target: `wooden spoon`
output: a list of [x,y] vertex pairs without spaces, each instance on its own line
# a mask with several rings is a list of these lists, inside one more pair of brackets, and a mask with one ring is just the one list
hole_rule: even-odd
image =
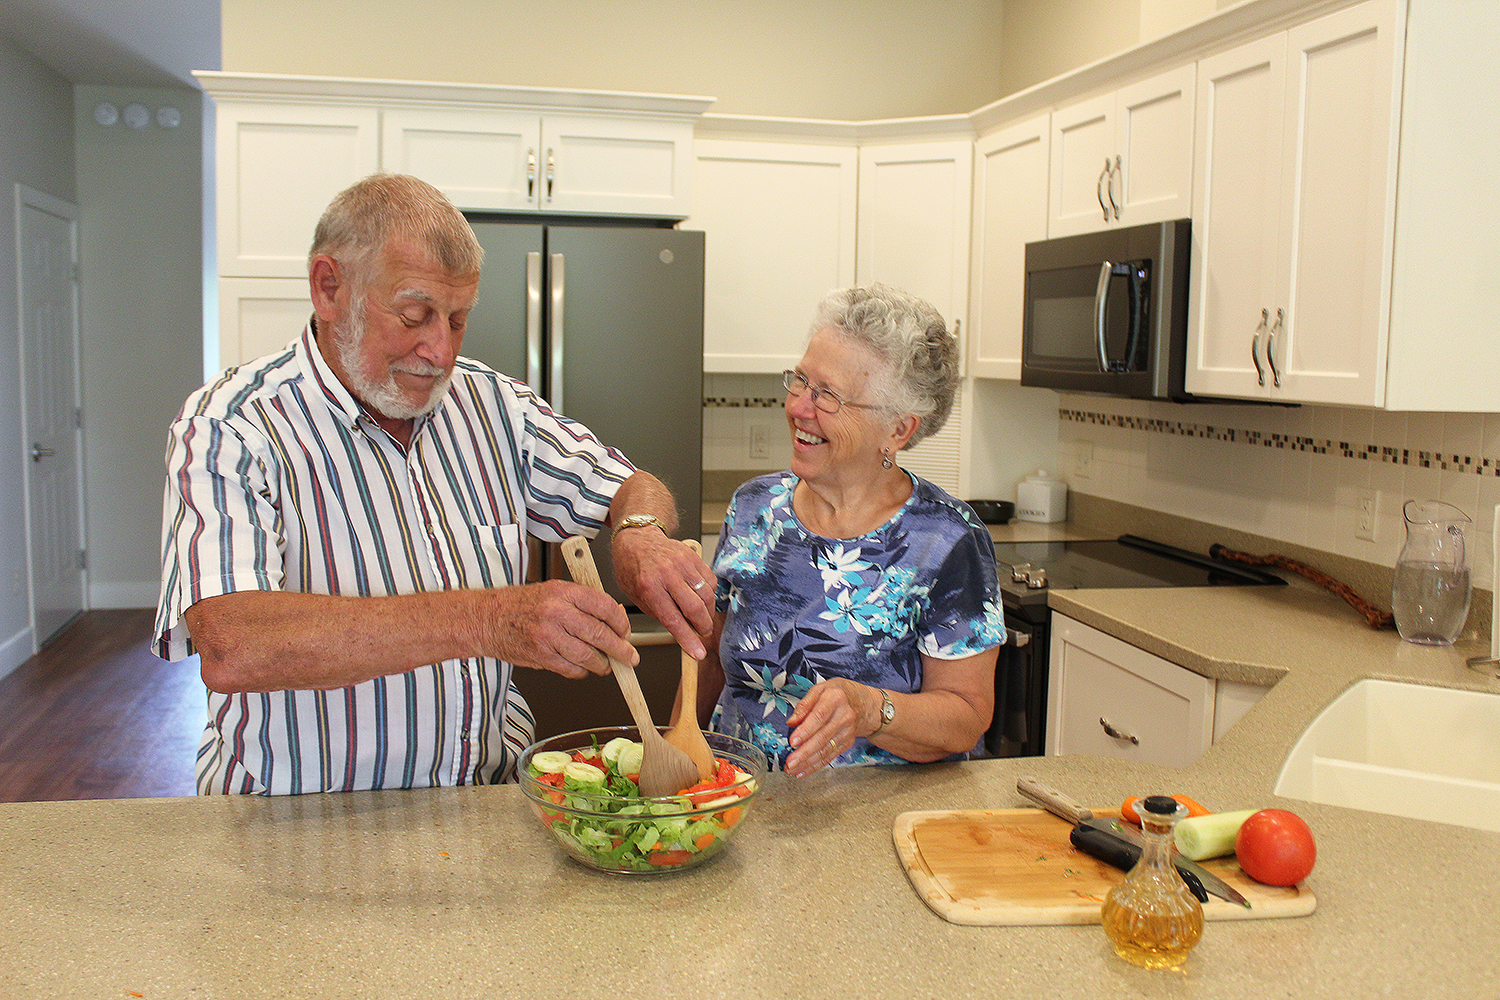
[[[684,751],[666,742],[652,721],[649,708],[633,667],[610,657],[611,670],[619,685],[627,705],[639,731],[643,748],[643,758],[637,785],[645,797],[671,796],[699,782],[698,768]],[[591,550],[585,538],[573,535],[562,544],[563,557],[576,583],[603,591]]]
[[[717,773],[717,761],[698,724],[697,713],[698,662],[684,649],[681,654],[681,694],[678,721],[663,734],[666,741],[684,751],[696,766],[700,780],[708,780]],[[695,540],[688,540],[684,543],[696,554],[701,554],[701,545]]]

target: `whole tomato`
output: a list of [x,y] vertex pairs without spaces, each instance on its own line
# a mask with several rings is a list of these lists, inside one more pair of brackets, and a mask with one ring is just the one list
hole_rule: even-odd
[[1312,870],[1316,860],[1316,848],[1312,832],[1300,817],[1289,811],[1278,809],[1264,809],[1253,814],[1243,822],[1236,836],[1235,847],[1238,862],[1244,872],[1261,883],[1276,886],[1290,886],[1302,881]]

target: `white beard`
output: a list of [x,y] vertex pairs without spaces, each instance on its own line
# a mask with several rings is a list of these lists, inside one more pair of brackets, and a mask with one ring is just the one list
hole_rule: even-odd
[[[342,330],[333,329],[333,347],[346,376],[351,383],[348,387],[355,397],[377,416],[401,420],[414,419],[430,412],[437,406],[450,384],[453,371],[415,361],[389,366],[382,379],[373,378],[364,371],[360,348],[367,334],[363,309],[353,308]],[[441,376],[433,386],[425,400],[414,404],[395,381],[395,372],[403,372],[427,377]]]

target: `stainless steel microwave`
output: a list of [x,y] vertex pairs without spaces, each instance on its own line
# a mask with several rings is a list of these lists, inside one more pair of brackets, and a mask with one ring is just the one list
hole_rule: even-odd
[[1188,400],[1184,385],[1188,305],[1188,266],[1191,243],[1191,220],[1184,219],[1033,242],[1026,245],[1021,384],[1067,391],[1151,399]]

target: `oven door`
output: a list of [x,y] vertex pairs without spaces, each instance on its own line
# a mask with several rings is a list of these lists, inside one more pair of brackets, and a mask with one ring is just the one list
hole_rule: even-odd
[[986,751],[993,757],[1041,756],[1043,752],[1048,645],[1046,626],[1030,622],[1007,610],[1005,616],[1007,641],[1001,648],[996,668],[994,713],[991,726],[985,738]]

